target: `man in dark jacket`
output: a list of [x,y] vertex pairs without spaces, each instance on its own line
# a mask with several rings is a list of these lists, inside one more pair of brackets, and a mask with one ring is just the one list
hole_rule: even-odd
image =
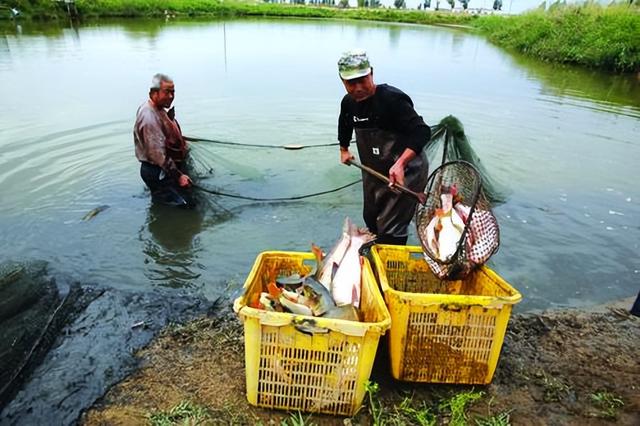
[[347,92],[342,100],[338,126],[338,137],[340,144],[340,159],[343,164],[354,158],[348,148],[355,129],[357,149],[361,163],[389,177],[392,184],[388,185],[377,178],[362,172],[364,200],[363,216],[367,227],[378,236],[376,243],[405,245],[408,237],[408,227],[414,214],[417,200],[393,190],[393,184],[403,185],[416,192],[423,192],[428,176],[428,164],[422,150],[430,138],[430,128],[414,109],[412,100],[402,91],[386,84],[376,85],[373,80],[373,71],[366,53],[360,49],[344,53],[338,63],[339,74]]
[[163,74],[156,74],[153,78],[149,93],[149,99],[138,108],[133,132],[136,158],[141,162],[140,175],[151,191],[153,199],[164,204],[186,207],[191,207],[192,202],[187,190],[191,184],[191,179],[186,173],[186,162],[188,151],[187,145],[182,135],[180,127],[174,116],[173,108],[169,109],[174,100],[175,92],[174,84],[170,77]]

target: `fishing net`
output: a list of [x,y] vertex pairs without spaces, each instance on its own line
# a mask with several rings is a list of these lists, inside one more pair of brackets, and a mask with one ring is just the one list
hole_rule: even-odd
[[3,262],[0,266],[0,334],[2,338],[0,342],[0,410],[11,398],[22,373],[34,355],[45,340],[60,299],[57,288],[53,280],[46,275],[46,263],[33,261],[35,262]]
[[465,161],[473,165],[482,180],[482,190],[487,201],[492,205],[496,205],[504,202],[507,198],[509,191],[501,184],[490,176],[480,159],[473,149],[464,131],[463,125],[456,117],[449,115],[443,119],[436,125],[431,127],[431,139],[426,148],[426,152],[431,164],[433,164],[438,151],[442,146],[442,158],[441,165],[448,161],[453,161],[460,160]]
[[415,219],[419,238],[428,264],[433,273],[441,279],[456,280],[461,279],[478,266],[484,264],[499,248],[499,229],[497,221],[491,211],[491,206],[482,189],[482,177],[476,168],[468,162],[459,160],[445,163],[439,167],[430,175],[425,190],[427,197],[425,204],[418,206]]

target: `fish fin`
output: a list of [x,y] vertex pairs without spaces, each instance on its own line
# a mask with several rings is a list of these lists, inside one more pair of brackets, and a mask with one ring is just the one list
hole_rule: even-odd
[[352,230],[353,224],[350,218],[347,216],[345,219],[342,230],[344,234],[350,235]]
[[312,251],[315,255],[317,260],[320,261],[320,262],[324,260],[324,253],[321,248],[313,243],[312,244]]
[[277,279],[277,271],[274,265],[268,272],[268,279],[269,283],[275,283]]
[[355,284],[352,288],[352,304],[354,307],[358,307],[360,302],[359,297],[358,289],[357,289]]
[[359,280],[354,283],[352,290],[352,301],[353,301],[352,305],[356,308],[360,308],[362,288],[363,274],[364,257],[360,257],[360,263]]
[[268,293],[273,297],[277,299],[281,295],[282,291],[276,284],[275,281],[270,281],[267,286]]
[[315,272],[309,275],[318,276],[322,270],[323,266],[324,253],[323,252],[321,248],[313,243],[312,244],[312,251],[315,256],[316,260]]
[[339,268],[339,266],[335,261],[332,266],[331,277],[331,281],[332,283],[335,276],[336,275]]
[[260,309],[264,309],[264,304],[263,306],[261,302],[260,304],[260,294],[255,292],[252,296],[248,305],[250,307]]

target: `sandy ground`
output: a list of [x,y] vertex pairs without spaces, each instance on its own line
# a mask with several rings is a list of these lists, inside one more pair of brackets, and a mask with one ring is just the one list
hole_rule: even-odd
[[[640,425],[640,319],[627,313],[633,299],[590,310],[564,310],[511,316],[500,360],[492,384],[485,386],[464,386],[404,383],[395,381],[388,374],[385,343],[381,344],[371,378],[381,388],[373,400],[381,404],[380,419],[383,424],[420,424],[420,419],[430,418],[438,424],[589,425],[603,424]],[[182,402],[189,401],[204,409],[205,414],[200,424],[294,424],[295,413],[266,410],[250,406],[245,399],[244,347],[242,325],[232,314],[226,313],[217,318],[203,318],[181,326],[168,328],[148,346],[137,354],[141,366],[136,372],[114,387],[79,419],[82,425],[124,425],[149,424],[152,413],[166,412]],[[318,415],[303,415],[306,424],[330,425],[373,424],[372,410],[366,398],[362,408],[353,418]],[[465,420],[454,416],[445,403],[457,395],[481,392],[481,396],[467,406]]]

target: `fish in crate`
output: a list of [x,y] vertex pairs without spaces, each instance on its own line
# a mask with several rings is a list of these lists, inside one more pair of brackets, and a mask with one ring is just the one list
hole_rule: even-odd
[[326,256],[318,246],[312,245],[312,250],[316,259],[316,269],[305,275],[297,273],[285,275],[274,269],[270,271],[271,275],[265,290],[255,296],[250,307],[280,312],[289,312],[294,314],[357,321],[359,317],[357,310],[360,304],[362,264],[359,251],[362,246],[374,240],[375,236],[364,228],[358,228],[346,217],[340,238]]
[[351,415],[359,408],[365,393],[364,385],[370,374],[379,338],[390,326],[389,315],[368,262],[359,256],[358,251],[361,245],[373,239],[373,235],[356,227],[347,219],[340,238],[326,257],[315,245],[312,253],[280,252],[264,252],[259,255],[245,284],[245,294],[236,300],[234,307],[245,324],[245,357],[247,377],[247,399],[254,405],[272,408]]

